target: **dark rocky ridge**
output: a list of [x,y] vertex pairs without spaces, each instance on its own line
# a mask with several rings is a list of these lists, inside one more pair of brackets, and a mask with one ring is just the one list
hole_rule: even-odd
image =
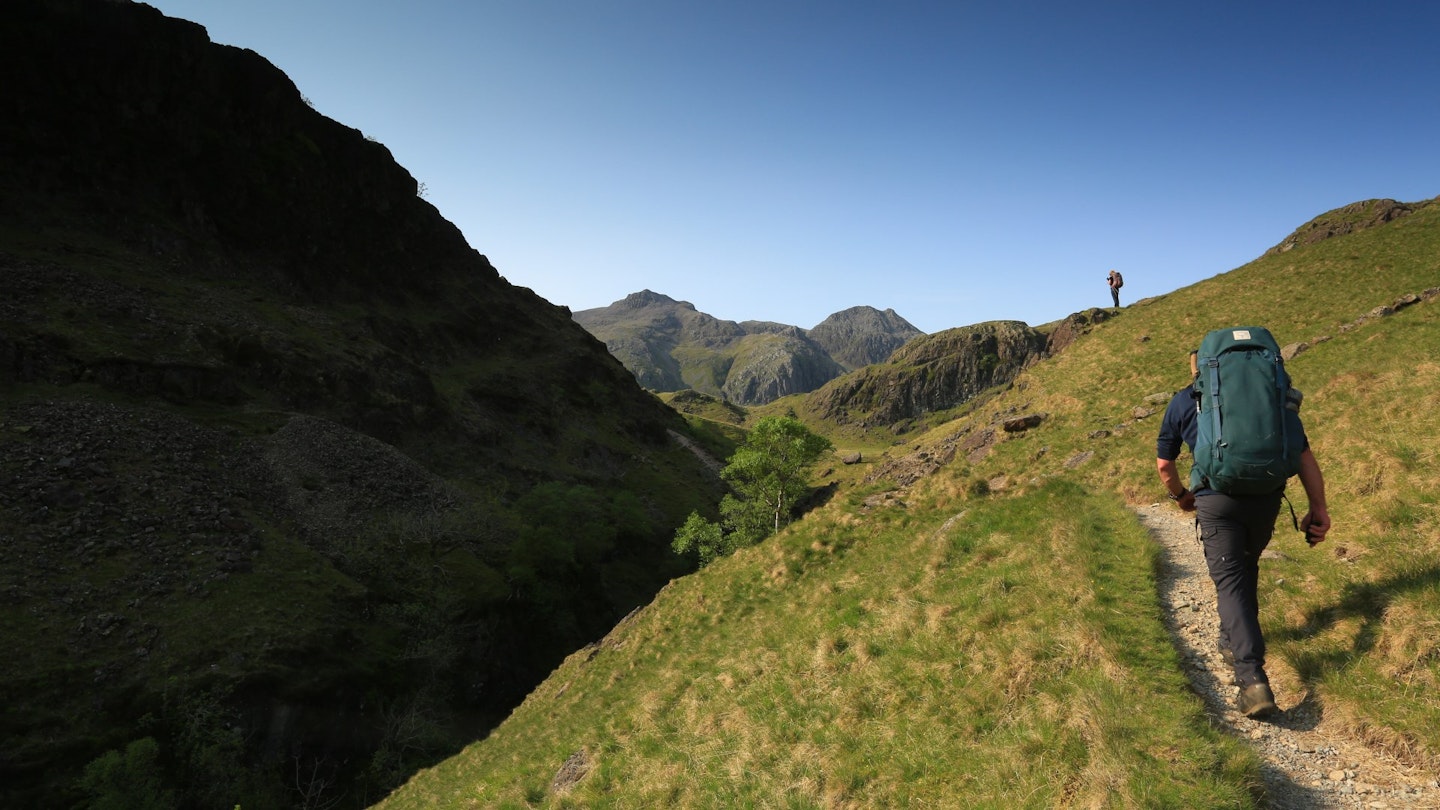
[[[71,805],[74,775],[87,760],[143,736],[156,736],[187,801],[265,806],[275,794],[248,792],[187,758],[185,718],[212,717],[250,742],[230,752],[237,773],[313,764],[347,807],[452,745],[477,737],[567,652],[597,636],[676,573],[667,540],[687,513],[719,495],[712,473],[669,435],[686,427],[561,309],[509,283],[428,203],[383,146],[311,109],[284,73],[251,51],[210,43],[203,28],[139,4],[101,0],[20,0],[0,6],[0,75],[7,76],[0,125],[0,582],[0,636],[14,653],[0,686],[6,705],[0,805]],[[565,556],[544,520],[517,505],[545,486],[562,486],[638,515],[622,532]],[[410,754],[378,760],[393,713],[409,706],[434,734]],[[443,655],[413,649],[422,640],[445,646]],[[200,715],[183,707],[200,699],[213,701]],[[414,610],[445,621],[416,624]]]

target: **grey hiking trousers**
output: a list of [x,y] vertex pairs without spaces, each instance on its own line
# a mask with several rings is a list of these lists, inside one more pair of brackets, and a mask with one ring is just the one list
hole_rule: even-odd
[[1260,555],[1270,542],[1281,503],[1282,493],[1237,496],[1206,490],[1195,497],[1196,510],[1208,571],[1215,586],[1220,623],[1219,644],[1233,653],[1235,681],[1241,688],[1256,683],[1269,683],[1264,670],[1265,644],[1259,623],[1258,586]]

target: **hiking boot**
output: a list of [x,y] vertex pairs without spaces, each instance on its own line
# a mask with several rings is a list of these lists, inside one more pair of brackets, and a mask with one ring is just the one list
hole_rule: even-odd
[[1256,718],[1266,716],[1278,711],[1271,688],[1267,683],[1259,682],[1242,687],[1236,701],[1237,709],[1247,717]]
[[1232,650],[1222,641],[1217,641],[1217,649],[1224,663],[1228,666],[1234,666],[1234,655]]

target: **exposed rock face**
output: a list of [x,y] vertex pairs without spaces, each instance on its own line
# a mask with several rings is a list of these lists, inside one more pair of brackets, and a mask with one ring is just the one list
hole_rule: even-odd
[[1079,337],[1087,332],[1097,324],[1108,320],[1112,315],[1110,311],[1100,308],[1091,309],[1069,315],[1051,332],[1047,340],[1046,349],[1047,356],[1060,353]]
[[1403,203],[1390,199],[1375,199],[1353,203],[1325,213],[1309,221],[1264,254],[1268,255],[1286,252],[1298,246],[1313,244],[1327,239],[1386,224],[1435,203],[1437,198],[1414,203]]
[[788,328],[796,330],[790,334],[779,333],[750,335],[738,342],[735,348],[735,359],[722,387],[722,395],[731,401],[746,405],[766,403],[787,395],[812,391],[840,374],[842,370],[826,353],[793,327]]
[[987,389],[1009,382],[1027,365],[1045,353],[1046,336],[1019,321],[995,321],[950,330],[919,338],[896,351],[887,362],[860,370],[827,384],[807,397],[807,403],[816,414],[843,424],[865,422],[888,424],[961,405]]
[[872,307],[858,306],[833,314],[809,331],[809,336],[847,371],[884,361],[897,349],[911,340],[924,334],[891,309],[880,311]]

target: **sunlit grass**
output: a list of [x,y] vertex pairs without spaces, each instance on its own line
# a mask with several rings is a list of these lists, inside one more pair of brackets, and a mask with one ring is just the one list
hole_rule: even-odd
[[[830,527],[849,524],[833,510],[773,543],[713,564],[705,575],[674,583],[647,611],[592,652],[575,654],[491,738],[414,781],[390,806],[520,806],[539,797],[556,807],[877,806],[923,805],[961,792],[969,806],[1044,807],[1070,802],[1215,807],[1247,806],[1256,763],[1232,743],[1211,733],[1187,690],[1160,624],[1153,588],[1134,586],[1149,579],[1155,550],[1115,502],[1056,484],[1016,500],[967,504],[941,521],[897,518],[849,525],[852,532],[881,527],[836,552],[822,538]],[[583,748],[596,758],[592,772],[562,797],[549,795],[545,786],[566,757]]]

